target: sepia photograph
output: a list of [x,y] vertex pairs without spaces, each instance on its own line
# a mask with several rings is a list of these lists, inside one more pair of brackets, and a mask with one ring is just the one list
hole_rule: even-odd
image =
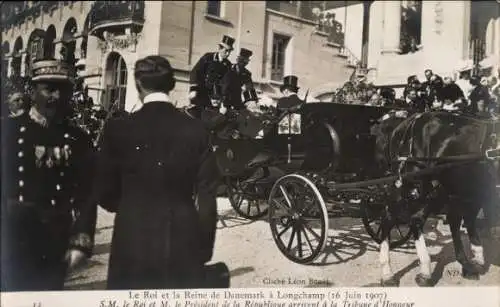
[[[92,295],[96,291],[127,290],[124,302],[94,300],[95,307],[241,307],[271,307],[425,307],[420,294],[405,302],[388,299],[389,292],[365,292],[385,289],[398,297],[426,288],[445,305],[450,296],[461,306],[496,306],[500,303],[500,11],[500,1],[448,1],[356,1],[1,1],[1,140],[1,287],[2,297],[57,291]],[[458,299],[469,288],[477,293],[474,305]],[[11,298],[6,306],[55,306],[40,300],[21,305]],[[159,289],[186,292],[163,292],[163,298],[187,300],[183,305],[160,299]],[[207,299],[227,299],[218,306]],[[279,305],[286,300],[300,305]],[[486,293],[494,293],[486,304]]]

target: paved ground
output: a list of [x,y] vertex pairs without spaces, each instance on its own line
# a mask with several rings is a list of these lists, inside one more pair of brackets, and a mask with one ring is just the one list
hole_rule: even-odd
[[[252,222],[239,217],[232,211],[226,199],[220,198],[219,203],[220,218],[213,261],[224,261],[231,270],[231,286],[239,288],[252,287],[291,287],[298,286],[307,287],[378,286],[379,274],[378,247],[366,233],[359,219],[347,218],[332,218],[329,222],[329,240],[325,249],[314,265],[301,265],[293,263],[281,254],[273,240],[268,222],[264,220]],[[489,263],[489,271],[477,281],[465,280],[460,276],[460,267],[455,260],[453,247],[448,226],[431,219],[428,224],[427,244],[431,253],[432,264],[434,271],[433,278],[437,286],[458,286],[498,285],[500,278],[500,241],[491,239],[484,241],[486,259]],[[104,289],[106,277],[114,215],[101,210],[99,215],[95,254],[85,267],[69,276],[67,283],[67,289]],[[418,272],[418,260],[414,249],[411,245],[391,252],[393,267],[402,286],[415,287],[414,277]],[[309,279],[320,280],[322,284],[310,284]],[[284,284],[271,284],[277,280],[285,280]],[[467,236],[463,236],[467,243]]]

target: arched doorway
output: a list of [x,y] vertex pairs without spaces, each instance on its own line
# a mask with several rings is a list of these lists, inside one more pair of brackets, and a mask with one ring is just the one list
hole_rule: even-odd
[[31,34],[28,40],[27,46],[26,63],[26,75],[31,77],[31,71],[32,65],[35,61],[44,58],[44,45],[45,31],[39,29],[35,29]]
[[44,54],[44,58],[54,58],[55,56],[55,46],[54,41],[56,37],[56,30],[54,26],[55,25],[50,25],[47,29],[45,35],[43,50]]
[[18,77],[21,75],[21,64],[22,62],[21,53],[24,47],[23,41],[21,37],[18,37],[15,42],[14,45],[12,54],[11,69],[11,76]]
[[113,110],[125,110],[125,104],[127,84],[128,75],[127,68],[126,64],[123,58],[119,53],[115,52],[111,52],[108,57],[106,64],[105,95],[104,106],[108,109],[113,106]]
[[62,47],[60,53],[61,59],[71,65],[74,65],[76,61],[75,51],[76,49],[76,41],[75,36],[77,32],[77,25],[76,21],[72,16],[66,23],[63,31],[62,40]]

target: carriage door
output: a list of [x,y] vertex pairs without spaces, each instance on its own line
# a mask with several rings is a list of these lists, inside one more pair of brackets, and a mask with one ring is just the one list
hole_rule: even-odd
[[103,102],[105,109],[117,111],[125,109],[126,89],[127,85],[127,80],[128,76],[126,64],[122,56],[116,52],[112,52],[109,56],[106,65],[106,77],[105,82],[106,94]]

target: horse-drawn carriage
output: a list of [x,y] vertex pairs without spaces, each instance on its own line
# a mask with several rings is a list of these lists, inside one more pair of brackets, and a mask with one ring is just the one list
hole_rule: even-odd
[[[484,121],[480,124],[455,114],[435,112],[413,115],[382,107],[328,103],[307,103],[297,109],[280,112],[272,110],[259,116],[245,111],[233,114],[231,120],[221,120],[223,129],[214,129],[214,145],[220,170],[224,176],[230,202],[235,211],[248,219],[259,219],[267,214],[274,240],[281,252],[292,261],[305,264],[314,261],[325,247],[330,217],[355,213],[361,217],[367,233],[378,243],[386,243],[387,249],[402,246],[413,234],[417,240],[419,235],[411,225],[416,215],[425,219],[430,212],[422,212],[422,204],[440,193],[441,186],[432,179],[434,174],[485,159],[484,149],[496,148],[497,140],[473,144],[470,148],[478,147],[478,151],[466,152],[460,151],[456,145],[460,143],[453,131],[454,127],[465,135],[496,135],[498,126],[495,121]],[[429,134],[417,140],[416,126],[423,131],[446,130],[443,136],[454,136],[443,141],[449,145],[436,150],[419,151],[427,139],[434,141],[438,136]],[[489,156],[498,156],[498,152],[490,149]],[[403,121],[408,122],[408,127],[400,127]],[[381,166],[380,161],[386,159],[389,163]],[[450,128],[441,124],[448,120]],[[427,152],[428,156],[422,156],[422,152]],[[409,150],[402,150],[404,144]]]

